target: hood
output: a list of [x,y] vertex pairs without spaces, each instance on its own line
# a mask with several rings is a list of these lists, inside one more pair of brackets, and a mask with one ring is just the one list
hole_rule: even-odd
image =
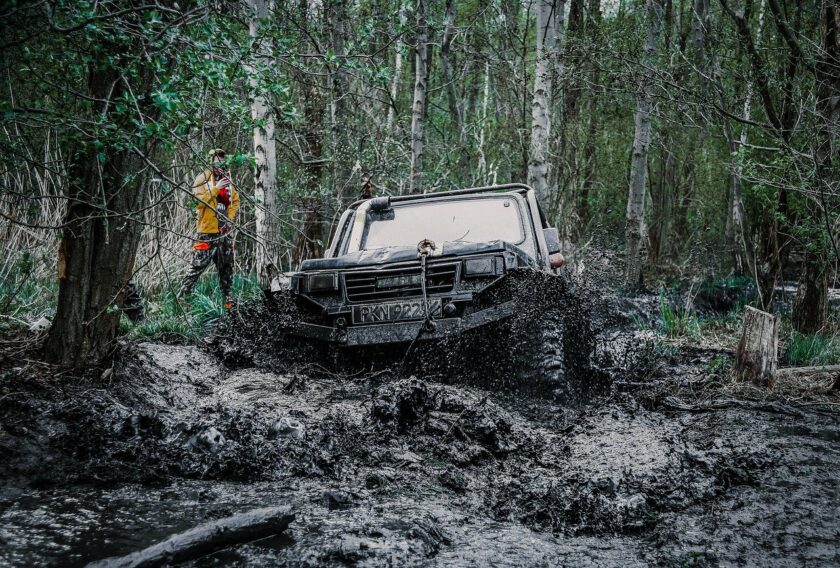
[[[313,259],[303,261],[301,265],[301,271],[310,271],[336,269],[349,269],[359,267],[392,263],[414,261],[418,259],[417,247],[387,247],[377,249],[353,252],[335,258]],[[509,252],[514,254],[519,261],[520,266],[531,266],[536,263],[525,251],[518,247],[503,241],[498,240],[484,243],[444,242],[431,258],[436,259],[440,258],[499,252]]]

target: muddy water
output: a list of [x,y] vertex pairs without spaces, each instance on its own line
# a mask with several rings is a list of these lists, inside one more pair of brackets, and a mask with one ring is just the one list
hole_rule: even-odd
[[[450,566],[545,565],[836,565],[840,560],[839,417],[806,412],[796,415],[738,409],[703,412],[663,412],[646,409],[629,394],[611,394],[573,409],[547,400],[378,372],[339,377],[309,369],[284,374],[255,368],[227,369],[197,348],[144,344],[126,354],[106,394],[81,387],[6,408],[3,431],[19,433],[3,475],[7,480],[0,505],[0,564],[70,566],[133,551],[202,522],[264,505],[292,504],[298,515],[287,534],[195,560],[195,566],[264,565],[328,566],[337,564]],[[39,422],[25,421],[22,412],[40,411]],[[24,423],[32,439],[19,431]]]

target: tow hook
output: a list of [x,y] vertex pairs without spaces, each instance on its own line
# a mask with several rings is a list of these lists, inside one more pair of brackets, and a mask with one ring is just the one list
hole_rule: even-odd
[[428,239],[424,239],[418,244],[417,248],[418,256],[422,258],[429,256],[436,250],[436,244],[432,241]]

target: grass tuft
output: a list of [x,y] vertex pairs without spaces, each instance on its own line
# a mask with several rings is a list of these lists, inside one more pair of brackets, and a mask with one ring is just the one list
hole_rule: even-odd
[[803,334],[796,332],[792,332],[788,342],[786,358],[791,365],[800,366],[832,365],[840,363],[840,339],[835,335],[830,335],[822,333],[808,334]]
[[691,310],[677,309],[673,308],[666,300],[664,294],[660,294],[660,330],[662,334],[670,338],[682,337],[697,338],[700,334],[700,322],[696,315]]

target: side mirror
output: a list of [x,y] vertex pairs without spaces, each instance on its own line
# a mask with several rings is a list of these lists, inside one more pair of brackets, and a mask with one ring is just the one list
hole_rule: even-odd
[[553,227],[543,229],[544,237],[547,247],[549,255],[561,252],[561,246],[558,229]]
[[369,210],[372,211],[380,212],[389,210],[391,207],[391,196],[380,196],[370,200]]

